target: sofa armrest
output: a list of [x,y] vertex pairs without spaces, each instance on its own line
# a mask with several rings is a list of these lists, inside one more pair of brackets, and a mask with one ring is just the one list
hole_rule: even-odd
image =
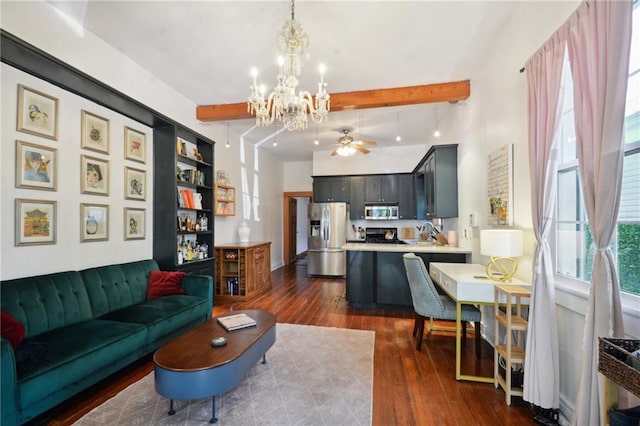
[[16,391],[17,381],[16,364],[14,352],[10,342],[6,339],[0,337],[0,384],[1,406],[0,404],[1,419],[0,423],[3,425],[11,425],[18,424],[17,419],[17,412]]
[[203,275],[187,275],[183,278],[182,286],[189,295],[202,297],[208,299],[210,307],[212,310],[214,305],[213,294],[213,280],[211,276]]

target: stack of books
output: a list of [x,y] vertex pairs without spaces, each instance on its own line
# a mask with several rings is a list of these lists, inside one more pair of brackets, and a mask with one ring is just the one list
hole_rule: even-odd
[[217,318],[218,323],[228,331],[231,331],[244,328],[255,326],[257,325],[256,321],[249,316],[243,313],[231,315]]

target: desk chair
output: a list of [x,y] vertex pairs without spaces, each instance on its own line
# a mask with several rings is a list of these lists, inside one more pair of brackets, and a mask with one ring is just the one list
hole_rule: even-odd
[[[425,318],[456,321],[456,303],[446,295],[438,293],[426,269],[423,259],[412,253],[407,253],[402,255],[409,284],[415,313],[413,336],[417,336],[417,344],[416,349],[420,351],[424,332]],[[463,338],[466,338],[466,322],[474,322],[475,328],[475,347],[476,357],[480,359],[482,342],[480,332],[481,311],[472,305],[462,305],[461,317]]]

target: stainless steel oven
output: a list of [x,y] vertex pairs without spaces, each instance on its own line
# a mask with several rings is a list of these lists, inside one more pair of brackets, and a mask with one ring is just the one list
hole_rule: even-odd
[[366,220],[398,220],[398,204],[365,204],[365,216],[364,214]]

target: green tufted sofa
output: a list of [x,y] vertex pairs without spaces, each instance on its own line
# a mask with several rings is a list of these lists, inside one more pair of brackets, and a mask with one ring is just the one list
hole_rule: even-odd
[[0,338],[1,363],[0,368],[1,415],[0,423],[4,426],[24,423],[101,380],[211,317],[213,305],[213,285],[211,276],[185,276],[182,285],[187,294],[163,296],[152,300],[146,300],[148,272],[159,269],[154,259],[4,281],[0,283],[0,308],[24,324],[26,337],[15,352],[7,339]]

